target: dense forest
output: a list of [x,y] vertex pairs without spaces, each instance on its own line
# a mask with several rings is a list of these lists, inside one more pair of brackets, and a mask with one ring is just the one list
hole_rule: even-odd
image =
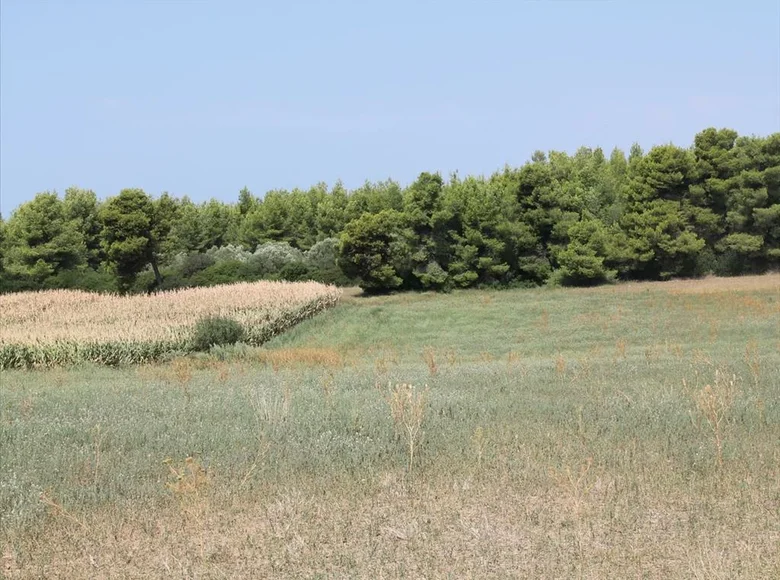
[[257,279],[317,280],[340,284],[358,283],[366,290],[379,292],[398,289],[447,289],[484,285],[597,284],[618,279],[658,280],[679,277],[757,273],[780,267],[780,132],[765,137],[739,136],[734,130],[709,128],[696,135],[691,148],[663,144],[645,152],[635,144],[627,154],[615,148],[608,157],[601,149],[581,148],[574,154],[537,152],[520,168],[507,167],[488,177],[451,175],[447,181],[440,174],[424,173],[406,188],[391,180],[366,184],[354,190],[319,184],[307,190],[271,190],[260,198],[243,188],[235,205],[213,200],[199,204],[164,193],[155,199],[138,189],[126,189],[101,202],[93,191],[70,187],[61,198],[57,193],[40,193],[0,222],[0,292],[54,288],[79,288],[98,291],[138,292]]

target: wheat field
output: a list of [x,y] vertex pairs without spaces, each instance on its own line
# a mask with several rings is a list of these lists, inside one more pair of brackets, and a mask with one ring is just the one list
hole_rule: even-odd
[[298,322],[335,304],[340,293],[337,288],[313,282],[290,283],[262,281],[258,282],[179,290],[150,295],[123,296],[67,290],[58,290],[0,295],[0,368],[24,368],[83,362],[111,364],[145,362],[158,359],[167,353],[186,351],[192,328],[200,319],[217,316],[232,318],[243,326],[247,343],[258,345]]

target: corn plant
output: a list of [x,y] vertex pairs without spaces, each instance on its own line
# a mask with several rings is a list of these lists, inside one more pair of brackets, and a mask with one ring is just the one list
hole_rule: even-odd
[[52,367],[82,362],[88,362],[112,366],[152,362],[193,350],[193,329],[200,320],[218,317],[234,319],[243,330],[242,342],[257,346],[302,321],[336,304],[341,293],[337,288],[313,282],[290,283],[264,281],[178,290],[151,295],[118,296],[67,290],[15,293],[0,295],[0,369]]

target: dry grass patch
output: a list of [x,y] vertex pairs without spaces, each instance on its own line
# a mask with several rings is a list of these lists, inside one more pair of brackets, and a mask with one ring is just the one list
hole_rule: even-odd
[[284,348],[273,350],[262,350],[257,352],[254,358],[260,362],[271,365],[274,370],[299,366],[334,368],[339,368],[345,366],[345,359],[342,353],[334,349],[326,348]]
[[621,283],[609,288],[619,291],[626,291],[630,292],[650,290],[658,290],[675,295],[692,294],[705,294],[727,292],[756,292],[776,289],[780,292],[780,273],[767,274],[750,276],[722,277],[710,276],[698,279],[689,279],[655,282],[639,282]]
[[[780,570],[780,558],[776,549],[780,536],[767,522],[739,515],[743,492],[731,498],[726,492],[736,483],[729,478],[721,492],[705,501],[681,490],[663,490],[638,477],[629,482],[586,461],[552,473],[550,479],[532,485],[498,474],[483,478],[437,476],[410,486],[401,472],[385,472],[359,489],[334,482],[318,481],[262,488],[250,496],[234,497],[199,513],[196,520],[176,502],[155,512],[111,510],[94,512],[76,520],[52,512],[46,534],[29,543],[10,542],[4,549],[5,575],[10,578],[141,577],[366,577],[493,578],[500,577],[579,578],[633,577],[670,578],[773,578]],[[637,501],[630,484],[654,490]],[[724,517],[740,523],[738,533],[722,521]]]

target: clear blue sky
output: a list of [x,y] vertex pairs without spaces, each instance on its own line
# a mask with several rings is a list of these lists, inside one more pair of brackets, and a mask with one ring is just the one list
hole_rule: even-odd
[[233,202],[245,184],[257,195],[274,188],[293,188],[342,179],[347,187],[391,177],[407,184],[422,170],[486,175],[506,164],[522,165],[536,149],[576,150],[579,145],[628,148],[634,140],[648,146],[669,141],[688,147],[695,133],[708,126],[731,127],[745,135],[780,132],[780,0],[642,1],[361,1],[283,2],[195,0],[78,1],[0,0],[0,191],[3,215],[38,192],[78,185],[106,197],[126,187],[141,187],[154,196],[164,191],[201,201],[213,197]]

